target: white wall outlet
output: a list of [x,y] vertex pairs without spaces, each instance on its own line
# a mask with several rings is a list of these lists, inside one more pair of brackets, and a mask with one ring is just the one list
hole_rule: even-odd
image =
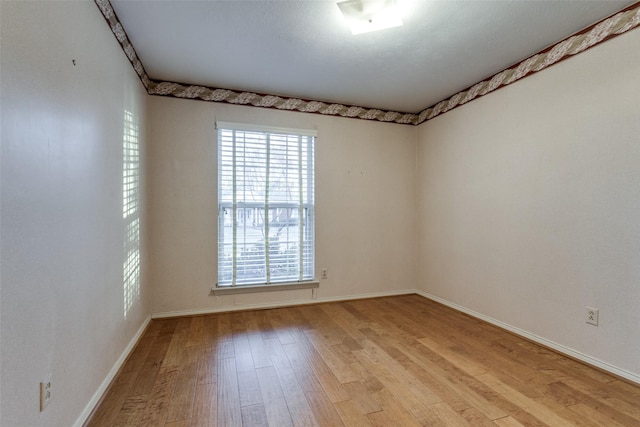
[[51,380],[52,376],[50,373],[40,384],[40,409],[41,413],[47,406],[51,400],[52,382]]
[[586,323],[598,326],[599,320],[599,310],[596,308],[590,307],[586,307]]
[[328,272],[327,268],[323,268],[321,271],[321,279],[327,279],[328,277]]

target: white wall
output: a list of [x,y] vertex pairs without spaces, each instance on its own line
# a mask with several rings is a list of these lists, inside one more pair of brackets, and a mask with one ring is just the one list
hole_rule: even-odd
[[328,268],[328,280],[322,280],[317,293],[318,299],[396,291],[415,288],[415,170],[415,127],[299,113],[158,97],[149,97],[150,148],[148,153],[150,166],[149,178],[151,190],[149,197],[150,238],[154,313],[187,312],[310,299],[312,290],[283,291],[229,296],[210,296],[210,287],[216,283],[217,193],[216,120],[299,128],[317,128],[316,149],[316,269]]
[[[310,299],[311,290],[215,297],[208,292],[216,277],[216,120],[316,129],[317,268],[328,268],[329,276],[318,288],[318,300],[399,291],[420,286],[423,291],[594,357],[640,376],[640,346],[640,221],[640,104],[640,30],[636,30],[417,127],[147,96],[93,2],[1,1],[1,185],[0,424],[10,426],[69,426],[78,418],[150,314],[226,309]],[[125,309],[124,274],[127,223],[123,218],[123,112],[131,110],[140,129],[142,257],[140,289]],[[38,382],[51,372],[53,381],[53,401],[43,413],[38,412]],[[584,306],[601,309],[601,324],[598,328],[584,324]],[[149,185],[148,210],[144,209],[145,178]]]
[[[125,261],[126,224],[123,218],[123,133],[125,109],[131,111],[140,130],[140,149],[144,152],[147,95],[94,3],[90,1],[1,1],[2,76],[1,183],[1,384],[2,388],[0,425],[9,427],[70,426],[76,421],[149,314],[148,290],[143,286],[133,298],[125,319],[123,268]],[[39,382],[48,374],[52,374],[52,401],[43,413],[39,413]]]
[[[418,127],[419,277],[423,291],[614,366],[640,380],[640,168],[640,30],[635,30],[428,122]],[[585,306],[600,308],[600,327],[585,324]]]

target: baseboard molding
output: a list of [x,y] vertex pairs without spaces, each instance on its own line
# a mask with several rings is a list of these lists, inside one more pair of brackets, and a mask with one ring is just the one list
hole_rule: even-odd
[[612,374],[636,384],[640,385],[640,375],[636,374],[603,361],[555,342],[531,333],[480,313],[474,311],[444,299],[417,289],[415,293],[419,295],[489,323],[544,346],[565,355]]
[[134,336],[89,402],[80,416],[75,423],[73,427],[82,427],[86,422],[120,369],[146,329],[151,319],[156,319],[220,313],[247,310],[276,308],[323,303],[372,298],[416,294],[491,324],[590,365],[636,384],[640,384],[640,376],[565,346],[526,331],[426,292],[415,289],[408,289],[396,291],[371,293],[300,300],[273,303],[242,305],[211,308],[196,310],[189,310],[155,313],[147,318]]
[[151,320],[151,316],[148,316],[122,353],[99,387],[85,407],[82,413],[74,424],[74,427],[82,427],[87,421],[109,387],[113,380],[136,345],[149,324]]
[[211,314],[236,311],[277,308],[341,301],[403,295],[419,293],[416,289],[407,289],[396,291],[371,293],[352,295],[331,297],[304,299],[271,303],[238,305],[192,310],[186,310],[156,313],[151,316],[152,319],[158,319],[176,317]]

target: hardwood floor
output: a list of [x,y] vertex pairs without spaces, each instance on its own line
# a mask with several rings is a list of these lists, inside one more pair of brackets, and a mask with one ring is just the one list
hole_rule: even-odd
[[92,426],[278,426],[522,426],[640,426],[640,388],[417,295],[404,296],[161,320],[153,320],[87,425]]

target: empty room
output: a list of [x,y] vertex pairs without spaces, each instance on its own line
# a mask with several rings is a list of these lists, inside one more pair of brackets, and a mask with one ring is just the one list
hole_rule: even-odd
[[624,0],[263,0],[0,0],[0,425],[4,427],[161,426],[639,426],[640,410],[640,2]]

